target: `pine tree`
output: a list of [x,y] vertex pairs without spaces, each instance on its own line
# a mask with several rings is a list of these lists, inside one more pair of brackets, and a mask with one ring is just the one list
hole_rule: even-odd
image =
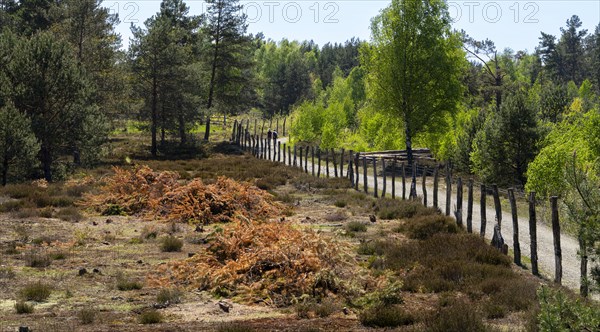
[[246,92],[254,90],[250,87],[252,80],[252,73],[253,61],[252,56],[256,47],[252,42],[252,37],[246,34],[247,27],[245,14],[241,14],[242,8],[238,0],[206,0],[208,6],[207,10],[205,31],[208,39],[205,44],[207,48],[208,63],[210,68],[210,77],[206,107],[207,119],[204,139],[208,141],[210,134],[210,116],[214,105],[218,104],[222,111],[232,113],[236,110],[251,103],[252,95]]
[[37,163],[36,156],[39,151],[40,146],[35,136],[31,130],[31,121],[24,114],[20,112],[10,103],[0,108],[0,163],[1,185],[6,185],[9,177],[18,178],[25,173],[31,172]]

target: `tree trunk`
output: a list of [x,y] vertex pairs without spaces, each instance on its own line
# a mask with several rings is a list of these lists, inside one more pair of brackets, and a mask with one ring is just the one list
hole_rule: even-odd
[[156,73],[153,76],[152,90],[151,117],[151,153],[154,158],[157,154],[157,128],[158,114],[157,116],[158,91]]
[[51,168],[52,160],[51,152],[47,146],[43,144],[40,151],[41,155],[41,161],[44,174],[46,181],[51,182],[52,180],[52,172]]
[[217,20],[217,24],[214,48],[213,59],[211,67],[211,77],[209,87],[209,93],[207,105],[207,121],[205,133],[204,138],[205,142],[209,140],[210,132],[210,110],[213,103],[214,89],[216,73],[217,62],[219,55],[220,38],[221,20],[222,9],[220,8],[218,12]]
[[4,156],[3,162],[2,177],[2,186],[5,186],[7,183],[7,176],[9,164],[7,153],[5,151]]
[[182,115],[180,115],[178,119],[178,123],[180,139],[180,143],[181,145],[185,145],[187,142],[187,137],[185,129],[185,123]]

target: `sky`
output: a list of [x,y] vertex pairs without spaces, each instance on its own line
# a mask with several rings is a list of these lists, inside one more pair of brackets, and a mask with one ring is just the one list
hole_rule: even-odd
[[[449,14],[453,20],[453,27],[458,30],[464,30],[476,40],[491,39],[499,50],[510,48],[515,51],[522,50],[533,52],[538,44],[541,31],[559,36],[561,28],[572,15],[578,15],[583,23],[583,28],[592,33],[600,21],[600,0],[545,0],[533,1],[498,0],[494,1],[448,1]],[[252,33],[262,32],[266,38],[277,40],[284,38],[299,40],[312,40],[321,46],[328,42],[336,42],[341,43],[353,37],[369,41],[371,18],[375,16],[392,1],[386,0],[358,0],[326,1],[300,0],[290,1],[268,0],[266,1],[240,1],[248,18],[248,31]],[[121,34],[124,48],[128,46],[131,35],[130,24],[140,25],[160,9],[160,1],[151,0],[125,1],[115,1],[105,0],[103,4],[114,13],[118,13],[121,21],[116,30]],[[200,0],[187,0],[191,15],[203,14],[206,4]]]

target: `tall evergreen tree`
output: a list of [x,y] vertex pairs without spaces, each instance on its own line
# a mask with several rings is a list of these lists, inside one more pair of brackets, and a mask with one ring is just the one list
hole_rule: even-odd
[[33,166],[37,164],[36,157],[40,147],[38,142],[34,134],[31,129],[31,121],[26,115],[20,112],[10,103],[0,108],[0,181],[3,186],[7,184],[9,177],[18,178],[25,173],[32,170]]
[[578,86],[582,83],[585,74],[584,61],[584,50],[583,46],[584,39],[587,34],[587,30],[584,29],[580,30],[582,23],[580,19],[577,15],[574,15],[566,21],[566,28],[561,28],[562,35],[558,44],[559,51],[562,55],[564,70],[564,81],[574,81]]
[[239,108],[250,103],[247,92],[252,89],[249,85],[252,79],[250,70],[253,65],[252,57],[255,47],[250,36],[246,32],[247,28],[246,15],[242,13],[242,7],[237,0],[207,0],[206,24],[205,28],[207,39],[206,43],[207,49],[208,65],[210,69],[210,77],[206,107],[207,121],[204,139],[208,141],[210,134],[210,116],[214,105],[218,103],[223,112],[232,112],[232,108]]

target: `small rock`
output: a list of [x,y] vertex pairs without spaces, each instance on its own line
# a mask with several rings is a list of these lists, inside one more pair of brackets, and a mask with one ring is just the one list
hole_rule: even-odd
[[196,255],[196,253],[190,253],[192,252],[188,253],[188,257],[190,258]]
[[81,268],[80,270],[79,268],[78,274],[79,276],[83,276],[83,275],[87,274],[87,269],[85,268]]
[[344,314],[344,315],[348,315],[349,313],[349,311],[347,307],[344,307],[342,310]]
[[112,297],[111,300],[113,301],[124,300],[124,298],[119,296],[115,296],[117,297]]
[[109,224],[113,222],[113,220],[109,218],[110,219],[106,219],[106,224]]
[[32,331],[28,328],[30,327],[24,326],[20,326],[18,331],[21,332],[29,332]]
[[97,226],[99,224],[97,222],[93,221],[92,224],[93,226]]
[[101,271],[99,269],[95,268],[93,269],[93,273],[100,274],[101,274]]
[[281,217],[280,220],[282,222],[286,221],[285,220],[285,217]]
[[195,232],[204,232],[203,226],[201,225],[196,225]]
[[142,260],[138,260],[137,263],[139,264],[143,264],[143,261]]
[[232,305],[223,301],[219,301],[217,304],[219,305],[220,309],[227,313],[229,313],[229,312],[232,307]]
[[308,216],[307,215],[305,219],[307,220],[311,220],[312,219]]
[[105,245],[110,245],[110,243],[105,241],[101,243]]
[[168,300],[167,302],[163,303],[155,303],[151,306],[155,309],[164,309],[168,307],[169,307],[170,304]]
[[376,221],[376,216],[374,215],[369,215],[369,218],[372,223],[375,223]]

